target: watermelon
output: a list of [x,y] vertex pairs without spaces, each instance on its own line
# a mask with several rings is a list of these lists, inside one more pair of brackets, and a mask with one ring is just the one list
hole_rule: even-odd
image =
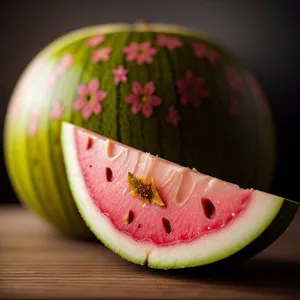
[[[117,142],[65,122],[62,129],[62,146],[69,183],[79,210],[87,224],[99,239],[113,251],[129,261],[142,265],[146,264],[151,267],[164,269],[197,266],[215,262],[231,256],[237,253],[241,256],[259,251],[283,232],[292,219],[299,205],[288,202],[283,198],[252,189],[243,189],[236,185],[198,172]],[[273,222],[281,216],[285,217],[279,222]],[[262,242],[256,243],[259,237]],[[289,214],[285,214],[288,206]]]
[[89,237],[90,233],[78,212],[68,184],[63,162],[60,138],[62,121],[66,121],[138,149],[188,167],[194,167],[208,174],[240,185],[245,188],[252,187],[266,191],[270,185],[275,164],[275,141],[271,114],[261,89],[252,75],[231,52],[194,30],[171,25],[143,24],[117,24],[84,28],[66,35],[52,42],[36,56],[23,73],[16,86],[10,102],[5,121],[4,146],[6,165],[14,188],[22,203],[61,231],[80,237]]

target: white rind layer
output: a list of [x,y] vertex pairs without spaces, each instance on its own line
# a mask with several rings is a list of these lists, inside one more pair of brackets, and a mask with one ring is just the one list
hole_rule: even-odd
[[120,232],[113,226],[108,218],[100,212],[90,195],[86,187],[78,161],[74,130],[76,127],[68,123],[63,123],[62,128],[62,145],[67,175],[72,193],[81,214],[87,224],[96,236],[110,249],[124,258],[138,264],[143,264],[147,263],[150,267],[157,268],[178,268],[202,265],[214,262],[230,256],[242,249],[256,239],[272,222],[278,213],[284,201],[283,198],[258,191],[254,191],[252,198],[245,211],[226,227],[214,232],[188,243],[174,245],[172,246],[158,246],[149,242],[140,242],[136,241],[129,236]]

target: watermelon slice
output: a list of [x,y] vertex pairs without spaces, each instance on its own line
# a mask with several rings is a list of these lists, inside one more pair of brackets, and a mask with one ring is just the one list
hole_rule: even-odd
[[215,262],[230,257],[240,258],[253,255],[262,250],[281,234],[291,221],[298,207],[297,205],[282,198],[252,189],[242,189],[238,186],[200,173],[109,139],[68,123],[62,123],[62,145],[69,183],[78,208],[87,224],[99,239],[109,248],[122,257],[137,264],[146,264],[153,268],[179,268],[197,266]]

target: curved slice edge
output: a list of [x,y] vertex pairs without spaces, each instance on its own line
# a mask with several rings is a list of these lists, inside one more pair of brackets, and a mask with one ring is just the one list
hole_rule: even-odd
[[[62,146],[68,180],[77,206],[82,216],[86,223],[99,240],[111,250],[125,259],[134,263],[142,265],[148,264],[149,267],[163,269],[180,268],[204,265],[218,261],[237,253],[251,243],[264,232],[276,217],[285,201],[284,198],[279,197],[259,191],[254,191],[253,197],[248,206],[241,216],[225,228],[202,237],[192,242],[168,246],[158,246],[148,242],[137,242],[129,236],[118,231],[114,227],[106,216],[100,212],[90,196],[85,184],[77,157],[77,153],[75,141],[75,128],[80,128],[63,121],[61,134]],[[91,132],[94,137],[98,135]]]

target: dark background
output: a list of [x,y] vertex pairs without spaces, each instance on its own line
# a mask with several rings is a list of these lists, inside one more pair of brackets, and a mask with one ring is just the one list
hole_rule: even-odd
[[[220,42],[232,50],[243,60],[245,64],[254,74],[263,87],[275,117],[278,142],[278,167],[271,192],[299,201],[300,197],[297,192],[299,183],[300,150],[299,146],[300,134],[300,91],[296,75],[299,68],[299,30],[300,26],[299,17],[298,0],[265,0],[212,0],[176,1],[111,0],[107,1],[69,0],[35,1],[31,0],[23,1],[10,1],[6,0],[0,4],[0,34],[1,38],[0,47],[0,96],[1,146],[3,142],[2,135],[5,112],[12,90],[22,71],[32,58],[47,44],[58,37],[68,32],[85,26],[105,23],[120,22],[132,22],[136,20],[145,19],[154,22],[174,23],[196,28]],[[0,198],[2,202],[13,202],[17,201],[8,179],[3,160],[3,151],[1,147],[0,165],[1,175],[0,181],[1,193]]]

